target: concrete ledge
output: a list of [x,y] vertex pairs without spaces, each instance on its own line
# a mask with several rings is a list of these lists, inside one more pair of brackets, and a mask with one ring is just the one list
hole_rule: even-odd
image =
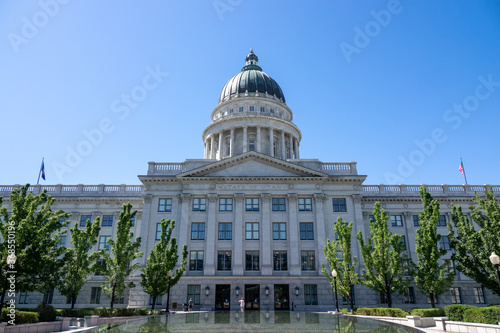
[[500,333],[500,326],[498,325],[487,324],[473,323],[461,322],[449,321],[445,321],[445,331],[450,332],[455,332],[478,333]]

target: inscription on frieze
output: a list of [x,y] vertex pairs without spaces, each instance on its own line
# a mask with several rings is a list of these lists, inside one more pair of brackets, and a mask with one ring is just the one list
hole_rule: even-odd
[[216,187],[217,190],[241,191],[250,190],[264,191],[269,190],[285,190],[289,189],[289,185],[273,184],[217,184]]

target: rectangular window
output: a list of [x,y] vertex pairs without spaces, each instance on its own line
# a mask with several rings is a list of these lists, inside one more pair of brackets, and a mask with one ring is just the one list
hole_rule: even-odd
[[217,270],[224,271],[230,271],[231,269],[231,251],[227,250],[225,251],[218,251],[217,268]]
[[313,225],[313,223],[309,222],[301,222],[300,225],[300,239],[303,240],[314,240]]
[[387,304],[388,302],[387,298],[383,292],[380,292],[380,303],[383,304]]
[[80,223],[80,227],[85,227],[87,222],[87,220],[91,220],[92,216],[90,215],[82,215],[81,218]]
[[437,223],[437,226],[446,226],[446,216],[444,215],[439,215]]
[[135,216],[131,218],[131,223],[132,221],[131,225],[134,226],[135,224],[136,217]]
[[193,201],[193,206],[192,210],[195,211],[206,211],[206,199],[204,198],[194,198]]
[[254,106],[250,106],[249,109],[249,111],[255,111],[255,107]]
[[271,114],[274,114],[274,109],[271,108],[270,111]]
[[451,290],[450,291],[452,300],[452,304],[460,304],[462,303],[461,298],[461,292],[459,287],[453,287],[449,289]]
[[172,199],[170,198],[160,198],[159,201],[158,211],[161,212],[171,212],[172,208]]
[[66,297],[66,304],[71,304],[71,300],[72,301],[70,297]]
[[259,199],[257,198],[246,198],[246,211],[259,211]]
[[104,215],[102,221],[102,227],[112,227],[113,221],[113,215]]
[[298,199],[299,211],[312,211],[312,199],[310,198],[300,198]]
[[405,235],[402,235],[401,240],[402,244],[404,248],[405,251],[407,249]]
[[[156,300],[155,305],[162,305],[162,296],[157,296]],[[154,297],[150,296],[149,303],[149,305],[152,305],[153,303],[153,298]]]
[[104,259],[100,259],[96,261],[96,265],[98,266],[98,271],[95,272],[95,276],[102,276],[102,274],[101,273],[106,270],[107,266],[106,265],[106,260]]
[[440,247],[445,250],[451,250],[450,243],[448,236],[445,236],[441,235],[439,242]]
[[232,223],[219,223],[218,230],[218,239],[221,240],[232,240]]
[[402,217],[401,215],[391,215],[390,218],[392,226],[403,226]]
[[245,254],[246,270],[249,271],[258,271],[259,269],[259,251],[255,250],[253,251],[246,251]]
[[125,296],[123,295],[119,296],[121,297],[116,297],[115,300],[115,304],[125,304]]
[[155,240],[157,241],[161,240],[161,223],[157,223],[156,231],[156,235]]
[[229,112],[230,114],[234,113],[234,109],[230,109]]
[[273,240],[285,240],[287,239],[286,234],[286,223],[282,222],[277,222],[279,223],[273,223]]
[[90,304],[100,304],[101,288],[102,287],[92,287],[91,290]]
[[305,305],[318,305],[317,285],[309,285],[305,284],[304,287],[304,291]]
[[374,216],[375,215],[369,215],[369,220],[374,220],[372,221],[376,223],[376,220]]
[[315,251],[311,250],[306,250],[308,251],[301,251],[301,266],[303,271],[311,271],[316,270],[315,263]]
[[28,304],[28,302],[29,292],[25,291],[21,292],[20,291],[19,304]]
[[414,291],[414,287],[410,287],[405,291],[404,296],[404,303],[409,304],[414,304],[415,302]]
[[190,264],[189,262],[190,267],[189,269],[193,271],[202,271],[203,269],[204,251],[191,251],[190,254]]
[[344,198],[337,198],[339,199],[334,198],[333,201],[333,212],[346,212],[346,199]]
[[260,107],[260,112],[265,112],[265,107]]
[[419,227],[419,216],[417,215],[412,215],[413,223],[415,227]]
[[285,251],[274,251],[273,254],[273,262],[274,270],[279,271],[284,271],[288,270],[287,265],[287,252]]
[[285,198],[273,198],[272,201],[272,211],[286,211],[286,203]]
[[104,249],[108,250],[109,252],[110,246],[108,243],[108,241],[110,238],[110,236],[100,236],[99,241],[99,250]]
[[243,112],[244,111],[244,107],[239,107],[239,112]]
[[253,222],[249,223],[246,223],[245,229],[246,233],[246,240],[259,240],[259,223]]
[[191,228],[191,240],[204,240],[205,232],[205,223],[192,223]]
[[454,275],[456,275],[456,272],[454,260],[450,259],[444,259],[444,263],[446,264],[447,271]]
[[228,211],[232,211],[233,209],[233,199],[231,198],[220,198],[219,201],[219,211],[223,212]]
[[194,305],[200,305],[200,299],[201,285],[188,285],[187,300],[192,299]]
[[60,241],[58,245],[57,244],[56,249],[62,246],[64,246],[62,247],[66,246],[66,237],[68,236],[64,235],[62,236],[60,236]]
[[43,299],[42,303],[47,304],[52,304],[53,300],[54,288],[50,289],[43,295]]
[[484,291],[485,290],[481,287],[474,287],[474,291],[475,299],[476,304],[485,304]]

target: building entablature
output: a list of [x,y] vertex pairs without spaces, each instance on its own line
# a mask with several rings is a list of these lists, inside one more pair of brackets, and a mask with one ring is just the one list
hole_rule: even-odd
[[[285,120],[291,122],[293,119],[293,113],[289,107],[275,99],[269,100],[269,98],[258,94],[247,93],[244,97],[240,97],[236,100],[232,99],[219,104],[212,110],[211,117],[212,121],[217,121],[225,118],[232,117],[263,115],[266,116]],[[253,106],[253,110],[249,108]]]

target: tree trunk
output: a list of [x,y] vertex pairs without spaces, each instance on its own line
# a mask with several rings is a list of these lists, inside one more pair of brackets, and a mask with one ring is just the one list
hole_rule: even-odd
[[390,290],[389,288],[386,292],[386,296],[387,300],[388,308],[392,308],[392,299]]
[[157,297],[158,296],[154,295],[152,297],[152,306],[151,311],[154,311],[156,299]]
[[116,284],[113,284],[112,293],[111,299],[111,303],[110,308],[113,309],[115,298],[115,294]]
[[435,302],[434,293],[431,292],[429,295],[429,296],[431,303],[431,307],[434,308],[435,308]]
[[74,306],[76,302],[76,296],[74,295],[72,295],[71,300],[71,309],[74,309]]

